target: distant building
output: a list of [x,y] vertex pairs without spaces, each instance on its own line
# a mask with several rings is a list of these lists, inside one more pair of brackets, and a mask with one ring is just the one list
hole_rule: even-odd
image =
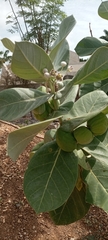
[[79,61],[79,57],[76,52],[72,51],[70,51],[70,56],[69,65],[72,66],[73,69],[71,73],[67,72],[66,74],[75,75],[78,70],[83,66],[85,62],[81,62]]

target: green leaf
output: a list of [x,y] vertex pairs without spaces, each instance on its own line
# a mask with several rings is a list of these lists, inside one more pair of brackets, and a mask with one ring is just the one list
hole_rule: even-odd
[[39,46],[29,42],[23,41],[25,42],[16,42],[15,47],[15,48],[12,59],[12,63],[11,67],[13,72],[18,76],[24,79],[28,80],[32,80],[38,82],[42,82],[46,81],[46,79],[43,74],[43,70],[44,68],[48,69],[49,73],[53,68],[53,66],[49,57],[42,48],[39,47]]
[[60,95],[60,101],[61,105],[63,102],[63,104],[67,103],[71,101],[74,102],[76,98],[78,91],[79,87],[78,85],[74,85],[73,87],[73,83],[72,80],[64,80],[63,82],[65,87],[58,91],[58,95]]
[[[104,152],[101,154],[102,148],[100,149],[101,159],[92,158],[92,157],[88,159],[88,162],[90,167],[90,171],[83,170],[85,171],[82,172],[83,178],[87,186],[86,199],[87,202],[91,204],[95,205],[101,208],[105,211],[108,212],[108,183],[107,185],[108,179],[108,151],[107,149],[106,161],[104,155],[102,158],[102,156]],[[99,152],[99,148],[95,150],[98,150]],[[99,153],[98,154],[99,156]]]
[[7,38],[5,38],[1,39],[1,40],[4,46],[12,52],[14,52],[15,45],[11,40]]
[[107,79],[97,82],[94,83],[94,89],[98,89],[102,90],[106,93],[108,93],[108,77]]
[[107,149],[108,147],[108,129],[104,134],[96,137],[98,139],[100,140],[98,141],[101,141]]
[[106,107],[102,112],[106,115],[107,113],[108,115],[108,107]]
[[34,137],[42,130],[43,130],[48,127],[51,122],[57,119],[55,118],[53,119],[52,119],[44,121],[38,123],[23,127],[20,129],[14,131],[10,133],[8,137],[7,150],[8,154],[13,161],[17,160],[18,156],[23,152],[26,147],[33,138]]
[[105,1],[101,3],[98,9],[98,12],[99,16],[103,18],[104,19],[108,20],[108,1]]
[[77,73],[73,79],[73,84],[77,84],[88,83],[97,82],[97,81],[106,79],[108,76],[108,48],[106,47],[100,47],[100,48],[96,50],[86,63],[84,65]]
[[69,197],[75,186],[77,180],[78,170],[78,160],[74,153],[69,153],[65,152],[58,148],[57,144],[54,142],[50,142],[41,147],[35,154],[31,160],[28,166],[28,168],[25,174],[24,179],[24,192],[26,196],[27,199],[32,207],[36,212],[37,213],[49,211],[53,210],[61,206]]
[[11,89],[7,89],[0,92],[0,120],[11,121],[21,117],[25,115],[35,108],[46,102],[51,96],[51,94],[47,94],[42,92],[38,90],[26,88],[15,88]]
[[75,49],[76,53],[80,56],[88,56],[92,54],[96,49],[105,45],[105,43],[104,45],[101,41],[94,37],[87,37],[83,38],[76,46]]
[[52,219],[56,225],[64,225],[72,223],[79,220],[85,216],[85,215],[88,211],[90,207],[90,204],[86,203],[85,198],[85,187],[84,187],[79,191],[75,186],[74,190],[68,200],[59,208],[54,210],[55,211],[50,212],[50,215]]
[[106,79],[101,81],[100,81],[89,84],[81,84],[79,93],[80,97],[88,93],[89,92],[96,90],[103,90],[106,94],[108,91],[108,79]]
[[79,96],[81,97],[86,94],[95,90],[94,87],[94,83],[90,83],[92,84],[81,84],[80,88],[79,89]]
[[75,150],[76,153],[78,157],[78,163],[83,169],[88,170],[89,170],[89,168],[86,161],[86,157],[83,151],[81,150],[83,149],[78,149],[80,150]]
[[56,118],[54,117],[58,118],[64,115],[67,115],[71,109],[73,105],[73,102],[71,101],[69,102],[68,102],[64,104],[60,105],[59,109],[55,111],[53,111],[50,115],[50,119],[52,118]]
[[76,23],[76,21],[74,17],[72,16],[74,15],[72,15],[68,17],[63,20],[60,26],[59,33],[58,37],[57,38],[52,47],[52,49],[50,53],[50,57],[53,63],[55,61],[57,53],[58,53],[59,49],[60,48],[61,48],[62,43],[67,36],[71,31]]
[[64,116],[63,117],[63,122],[62,124],[65,130],[70,131],[71,131],[78,126],[83,123],[87,121],[91,118],[95,116],[99,113],[103,111],[108,105],[108,96],[102,91],[97,90],[92,92],[91,92],[83,96],[75,102],[72,108],[68,114]]
[[86,152],[98,161],[102,163],[100,164],[103,164],[103,166],[108,165],[108,148],[106,148],[106,146],[97,138],[99,137],[94,137],[93,141],[89,144],[87,146],[83,147],[84,151]]
[[[63,70],[66,70],[69,62],[69,46],[68,42],[64,39],[62,42],[62,43],[58,49],[57,53],[56,53],[56,57],[54,58],[53,65],[55,70],[58,71],[62,70],[61,63],[63,61],[65,61],[67,63],[66,67],[63,68]],[[50,53],[50,58],[52,57]],[[54,50],[56,51],[56,49]]]

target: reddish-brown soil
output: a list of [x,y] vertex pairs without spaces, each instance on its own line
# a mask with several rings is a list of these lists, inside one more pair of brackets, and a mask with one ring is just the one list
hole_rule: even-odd
[[108,216],[105,212],[100,209],[93,206],[85,217],[85,218],[75,223],[71,224],[67,226],[55,226],[47,213],[40,214],[37,216],[35,212],[31,208],[28,203],[24,195],[23,190],[23,181],[24,173],[28,163],[30,150],[34,144],[40,141],[41,138],[43,138],[43,134],[41,133],[33,139],[30,144],[16,162],[13,162],[6,154],[6,143],[8,134],[13,131],[18,127],[1,121],[0,124],[0,240],[82,240],[86,239],[91,240],[95,239],[100,240],[108,239]]

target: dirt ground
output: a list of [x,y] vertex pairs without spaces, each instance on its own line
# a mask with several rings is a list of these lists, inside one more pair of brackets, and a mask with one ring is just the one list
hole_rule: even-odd
[[31,208],[28,203],[24,195],[23,190],[23,181],[24,173],[28,163],[30,150],[43,136],[42,133],[38,134],[33,140],[16,162],[13,162],[6,154],[6,145],[7,137],[10,132],[15,130],[18,126],[13,126],[1,121],[0,124],[0,240],[88,240],[101,240],[108,239],[108,215],[102,210],[98,208],[93,206],[89,211],[85,218],[75,223],[71,224],[67,226],[55,226],[47,213],[40,214],[37,216],[35,212]]

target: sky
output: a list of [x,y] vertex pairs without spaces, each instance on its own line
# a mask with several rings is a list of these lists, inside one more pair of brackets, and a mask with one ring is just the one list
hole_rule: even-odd
[[[75,26],[67,38],[70,48],[73,52],[77,44],[82,38],[90,36],[89,26],[89,22],[91,24],[92,34],[93,32],[93,37],[99,38],[100,36],[104,35],[103,31],[104,29],[108,30],[108,21],[101,18],[98,14],[98,8],[101,3],[101,0],[67,0],[62,10],[67,14],[67,16],[73,15],[74,16],[76,20],[76,24]],[[6,25],[6,17],[12,13],[8,1],[7,2],[4,0],[0,0],[0,5],[1,9],[0,14],[0,39],[7,37],[8,38],[12,41],[20,41],[20,37],[17,33],[13,34],[9,33],[8,30],[10,27],[10,25]],[[0,51],[4,51],[6,50],[2,44],[1,42],[0,44]],[[11,1],[14,5],[15,1],[16,0],[12,0]]]

